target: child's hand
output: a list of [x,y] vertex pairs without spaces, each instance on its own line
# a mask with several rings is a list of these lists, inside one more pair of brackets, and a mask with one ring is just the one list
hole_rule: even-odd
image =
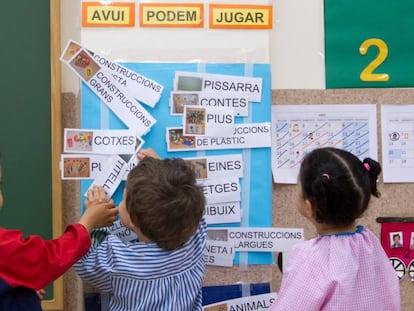
[[85,226],[90,233],[94,228],[109,226],[117,219],[118,208],[115,207],[113,200],[109,200],[106,198],[104,189],[101,187],[93,187],[93,189],[90,189],[87,194],[87,198],[85,201],[85,211],[80,220],[79,223]]
[[107,200],[106,195],[104,188],[99,186],[93,186],[93,188],[89,189],[87,192],[87,197],[84,202],[85,206],[85,208],[89,208],[87,207],[92,204],[108,202],[108,198]]
[[46,293],[44,289],[39,289],[41,290],[37,290],[36,293],[39,299],[39,300],[43,300]]
[[138,152],[137,156],[138,160],[142,160],[145,157],[150,157],[158,159],[160,159],[160,158],[156,152],[151,148],[147,148],[149,149],[143,149],[139,151]]

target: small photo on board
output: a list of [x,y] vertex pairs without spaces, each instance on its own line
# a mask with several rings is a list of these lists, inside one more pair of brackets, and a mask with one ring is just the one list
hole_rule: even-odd
[[199,104],[199,98],[198,94],[194,93],[171,93],[171,114],[173,115],[182,114],[184,111],[184,106],[187,105],[192,105],[194,106]]
[[414,232],[411,232],[410,243],[410,249],[414,249]]
[[390,247],[393,248],[402,248],[403,246],[403,234],[400,230],[399,232],[390,232]]
[[71,41],[68,44],[68,45],[65,50],[63,56],[62,54],[62,59],[65,61],[69,61],[81,48],[81,46],[75,42]]
[[90,160],[89,156],[84,158],[65,158],[63,162],[63,174],[64,178],[86,178],[90,177]]
[[200,77],[183,76],[179,76],[178,79],[176,90],[181,91],[202,91],[203,83],[203,79]]
[[167,146],[168,146],[168,150],[177,150],[190,149],[194,149],[195,147],[195,136],[187,136],[183,135],[183,129],[181,128],[169,128],[168,130],[167,128],[168,133],[167,135],[168,139]]
[[204,135],[205,133],[206,121],[206,108],[204,107],[185,107],[184,111],[185,115],[185,130],[184,134],[187,135],[192,135],[190,134],[199,135]]
[[221,241],[228,241],[228,230],[226,229],[209,229],[211,230],[207,230],[207,238],[208,240]]
[[93,132],[91,131],[68,130],[67,130],[65,134],[66,134],[65,141],[65,152],[91,152],[92,150],[93,136]]
[[191,163],[190,164],[190,165],[194,171],[197,179],[206,179],[208,178],[207,163],[207,159],[205,158],[201,158],[203,159],[197,159],[185,160]]
[[70,62],[69,65],[82,77],[87,81],[95,75],[97,71],[99,71],[101,67],[96,63],[92,56],[83,49],[81,49]]
[[221,303],[221,304],[213,306],[203,308],[203,311],[228,311],[228,308],[226,303]]

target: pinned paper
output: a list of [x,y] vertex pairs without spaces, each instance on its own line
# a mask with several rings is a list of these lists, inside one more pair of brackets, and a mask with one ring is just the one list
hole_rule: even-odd
[[235,92],[239,92],[245,94],[250,102],[261,102],[262,88],[262,78],[239,76],[216,74],[210,74],[194,72],[175,71],[174,87],[174,91],[187,91],[224,93],[231,94]]
[[[81,154],[62,154],[60,166],[61,166],[61,176],[62,180],[68,179],[69,180],[81,180],[96,179],[99,174],[104,170],[106,162],[108,161],[109,155]],[[128,161],[128,165],[123,180],[125,180],[128,173],[131,170],[135,167],[138,161],[135,155]]]
[[109,130],[75,129],[70,129],[66,128],[64,131],[64,152],[78,153],[111,154],[132,154],[135,152],[136,146],[139,141],[132,130]]
[[[151,107],[154,107],[159,101],[164,88],[161,84],[149,78],[118,63],[111,60],[106,57],[88,49],[86,50],[92,55],[96,62],[110,73],[113,79],[117,82],[120,89],[130,96]],[[61,56],[61,60],[66,63],[83,47],[79,44],[71,39],[67,44]]]
[[304,240],[304,236],[303,229],[285,228],[251,228],[253,227],[245,228],[239,227],[237,228],[209,228],[207,231],[208,238],[212,240],[227,241],[234,243],[235,250],[243,252],[284,252],[290,250],[292,246]]
[[234,202],[228,202],[211,204],[207,204],[205,207],[204,216],[207,224],[213,224],[236,223],[241,223],[241,213],[240,204],[239,200]]
[[202,311],[225,311],[248,310],[269,310],[271,306],[275,300],[278,295],[274,292],[271,293],[256,295],[239,298],[223,301],[216,303],[203,306]]
[[220,203],[225,202],[240,201],[240,187],[238,179],[226,179],[212,180],[199,180],[199,184],[201,187],[206,199],[207,204]]
[[196,174],[196,179],[216,179],[227,178],[230,176],[234,178],[239,178],[243,177],[243,169],[244,171],[242,155],[240,154],[229,154],[227,155],[196,157],[184,158],[184,160],[189,162]]
[[121,220],[118,220],[114,222],[112,226],[108,227],[111,234],[116,235],[119,239],[125,243],[131,242],[137,240],[137,235],[130,229],[126,227],[122,224]]
[[[80,48],[71,59],[65,62],[88,86],[130,129],[134,129],[137,135],[143,135],[149,131],[156,121],[135,99],[129,97],[122,89],[119,84],[106,69],[101,67],[95,60],[91,54],[86,49]],[[64,55],[68,54],[64,52]]]
[[271,147],[271,138],[270,123],[248,123],[244,124],[235,124],[233,136],[229,137],[197,137],[194,135],[183,135],[183,128],[167,128],[167,150],[170,152],[176,151],[197,150],[239,149],[254,148],[258,148]]
[[[108,160],[105,164],[104,170],[99,173],[96,178],[91,184],[88,190],[93,188],[93,186],[101,186],[104,188],[107,199],[110,199],[122,180],[126,172],[127,166],[127,162],[119,156],[110,156]],[[85,196],[87,195],[87,191],[84,195]]]
[[183,122],[184,130],[184,135],[209,136],[232,136],[234,131],[234,111],[232,108],[220,107],[211,107],[187,106],[184,106]]
[[189,92],[181,91],[179,92],[171,92],[170,101],[171,115],[178,115],[183,114],[185,105],[201,106],[210,107],[224,107],[233,108],[235,117],[247,117],[249,110],[249,105],[247,96],[243,93],[238,92],[230,93],[198,92]]
[[220,266],[229,267],[233,266],[234,254],[234,248],[233,250],[234,245],[230,242],[221,241],[207,240],[206,243],[206,249],[204,257],[206,264],[207,265]]

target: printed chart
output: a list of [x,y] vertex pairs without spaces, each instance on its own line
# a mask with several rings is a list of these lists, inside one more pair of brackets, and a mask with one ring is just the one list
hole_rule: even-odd
[[315,148],[328,147],[340,148],[350,152],[362,159],[368,157],[377,159],[376,111],[375,105],[285,105],[272,107],[272,168],[274,183],[296,183],[299,168],[304,156]]
[[414,105],[405,105],[401,106],[391,105],[382,105],[381,110],[382,122],[382,146],[383,172],[384,182],[396,183],[403,182],[414,182],[413,172],[414,174]]

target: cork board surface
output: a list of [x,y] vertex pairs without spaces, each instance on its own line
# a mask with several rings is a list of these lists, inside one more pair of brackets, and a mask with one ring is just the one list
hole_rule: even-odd
[[[335,90],[272,90],[272,105],[319,104],[377,104],[378,112],[380,104],[414,104],[414,89],[339,89]],[[378,187],[382,194],[381,199],[372,198],[370,206],[365,215],[360,219],[359,223],[370,228],[379,238],[380,234],[380,224],[376,222],[377,217],[397,216],[402,217],[414,217],[414,184],[383,184],[381,177]],[[235,266],[231,268],[216,267],[208,266],[205,278],[204,285],[219,285],[239,283],[271,282],[273,291],[277,292],[280,285],[282,275],[276,264],[274,265],[263,265]],[[273,184],[272,195],[272,222],[274,227],[281,227],[304,228],[305,240],[313,237],[317,234],[314,229],[297,211],[295,206],[296,194],[296,185]],[[82,295],[83,289],[88,290],[72,270],[65,275],[64,283],[65,293],[65,311],[77,311],[82,310]],[[75,181],[64,181],[63,186],[63,205],[64,225],[78,220],[80,208],[76,205],[80,198],[79,187]],[[76,94],[64,93],[62,97],[62,113],[63,127],[77,127],[79,123],[79,103]],[[414,283],[406,276],[401,282],[401,293],[402,311],[414,310],[414,297],[411,293],[414,289]],[[381,144],[379,129],[380,125],[380,118],[378,114],[378,140]],[[379,159],[381,163],[381,146],[379,146]]]

